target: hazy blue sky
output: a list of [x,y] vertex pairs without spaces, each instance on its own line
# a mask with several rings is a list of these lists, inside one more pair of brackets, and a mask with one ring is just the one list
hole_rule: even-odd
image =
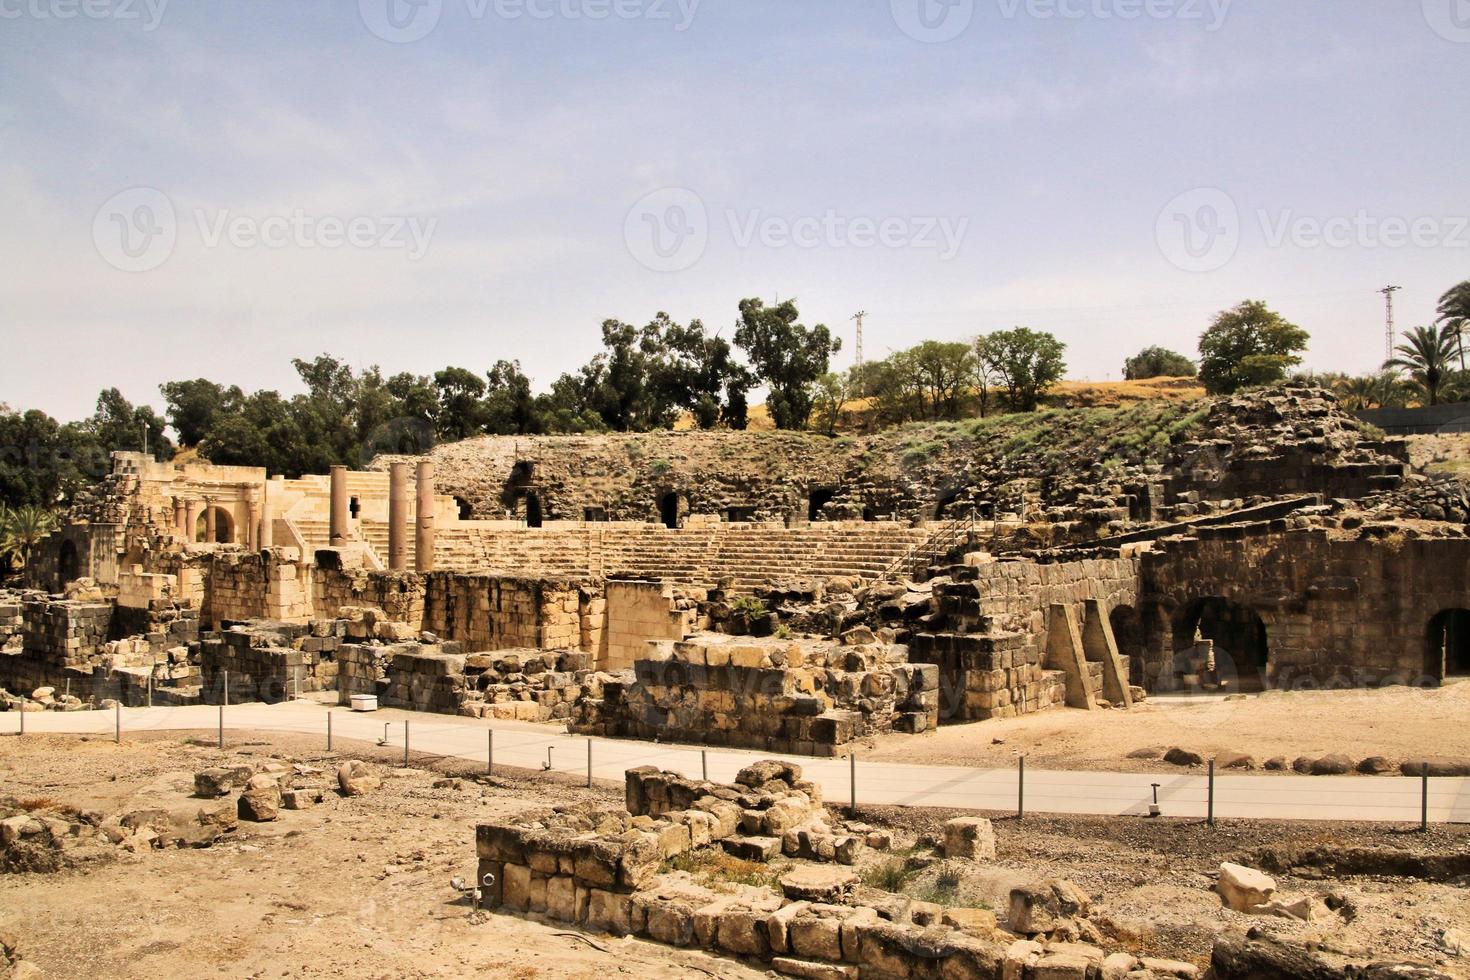
[[1311,332],[1310,368],[1365,372],[1382,360],[1382,285],[1397,284],[1401,324],[1426,322],[1441,291],[1470,275],[1470,0],[781,0],[256,0],[0,0],[0,318],[7,341],[0,364],[0,401],[71,418],[86,414],[104,384],[160,406],[159,382],[202,375],[250,388],[295,386],[288,358],[329,351],[356,364],[427,373],[450,362],[482,371],[498,358],[518,358],[540,387],[593,355],[604,317],[642,323],[658,311],[728,329],[741,296],[798,297],[806,322],[825,322],[851,339],[850,314],[865,308],[870,358],[927,337],[956,338],[1019,324],[1055,331],[1067,344],[1071,377],[1118,378],[1124,356],[1156,341],[1190,353],[1213,312],[1259,297]]

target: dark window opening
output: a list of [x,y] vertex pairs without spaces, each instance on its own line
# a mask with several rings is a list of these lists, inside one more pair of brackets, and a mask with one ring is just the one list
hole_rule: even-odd
[[349,509],[351,518],[355,520],[360,519],[361,507],[360,500],[357,496],[350,497]]
[[662,497],[659,502],[660,521],[669,529],[678,529],[680,525],[679,513],[680,509],[679,493],[675,492],[669,492]]
[[821,519],[822,509],[836,496],[836,490],[832,488],[813,488],[809,494],[808,521],[813,522]]
[[527,526],[531,528],[539,528],[543,526],[543,519],[541,503],[538,496],[534,494],[527,494],[524,498],[524,515]]
[[58,591],[63,590],[68,583],[80,577],[80,563],[77,549],[74,542],[67,540],[61,543],[58,564],[58,572],[60,580]]
[[462,521],[468,521],[472,519],[472,509],[470,504],[464,499],[456,496],[454,499],[458,509],[458,519]]
[[731,506],[726,509],[726,521],[732,523],[746,523],[755,521],[756,508],[752,506]]
[[1437,680],[1452,676],[1470,676],[1470,610],[1457,608],[1441,611],[1429,623],[1426,671],[1430,678]]
[[862,519],[866,522],[873,522],[877,519],[875,509],[870,506],[865,506],[862,513]]
[[584,522],[593,523],[607,522],[608,519],[606,509],[602,507],[596,507],[590,506],[584,508]]
[[1129,658],[1130,683],[1143,687],[1144,673],[1144,642],[1141,618],[1132,606],[1121,605],[1114,608],[1109,614],[1109,622],[1120,655]]

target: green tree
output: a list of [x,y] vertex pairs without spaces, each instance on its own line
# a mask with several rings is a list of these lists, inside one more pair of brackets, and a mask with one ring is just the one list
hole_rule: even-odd
[[1159,346],[1151,346],[1125,361],[1124,379],[1132,381],[1161,377],[1194,377],[1199,373],[1195,363],[1183,355]]
[[841,339],[831,335],[824,324],[808,328],[798,323],[799,313],[793,300],[768,308],[759,298],[743,299],[739,305],[740,318],[735,335],[735,342],[747,355],[757,379],[768,387],[767,406],[777,429],[800,429],[806,426],[812,410],[812,385],[829,370],[831,356],[841,349]]
[[203,378],[171,382],[160,385],[160,392],[164,397],[169,421],[183,446],[196,446],[204,437],[219,418],[238,411],[245,394],[236,386],[225,387]]
[[1455,336],[1461,370],[1465,370],[1466,362],[1463,333],[1470,327],[1470,280],[1466,280],[1451,288],[1440,298],[1437,311],[1439,322]]
[[81,424],[104,454],[120,451],[142,452],[146,443],[148,451],[157,458],[165,460],[171,459],[174,453],[173,443],[164,436],[167,421],[147,406],[135,406],[125,398],[117,388],[108,388],[99,393],[94,414]]
[[439,393],[436,426],[438,437],[449,440],[462,440],[483,432],[484,418],[484,406],[482,400],[486,391],[486,382],[476,373],[460,367],[448,367],[434,374],[434,383]]
[[1407,372],[1411,383],[1429,406],[1438,405],[1443,399],[1454,368],[1454,360],[1457,349],[1457,336],[1452,330],[1440,330],[1438,325],[1416,327],[1404,333],[1405,342],[1395,347],[1396,356],[1383,363],[1386,371],[1402,370]]
[[57,526],[55,514],[48,509],[32,505],[13,508],[0,504],[0,562],[7,573],[15,567],[27,564],[33,551]]
[[845,416],[844,407],[850,395],[850,378],[836,372],[828,372],[814,383],[811,395],[813,407],[811,426],[814,430],[832,435],[843,422]]
[[1009,404],[1017,411],[1034,411],[1045,393],[1061,379],[1065,371],[1065,345],[1050,333],[1018,327],[1011,330],[993,332],[986,337],[984,356],[987,364],[1006,391]]
[[1276,383],[1285,378],[1287,370],[1301,362],[1300,353],[1306,349],[1309,337],[1305,330],[1289,322],[1259,301],[1246,301],[1232,309],[1220,312],[1200,339],[1200,378],[1211,394],[1230,394],[1243,388]]
[[488,433],[504,435],[534,434],[544,431],[542,422],[530,379],[522,372],[519,361],[499,360],[487,374],[486,396],[483,405],[484,427]]
[[49,508],[69,501],[76,492],[105,475],[111,466],[108,456],[85,426],[73,423],[62,425],[39,409],[19,413],[0,408],[0,503],[14,508],[32,505]]

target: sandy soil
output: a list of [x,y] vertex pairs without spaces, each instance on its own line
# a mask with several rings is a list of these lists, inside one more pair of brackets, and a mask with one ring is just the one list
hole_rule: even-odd
[[1470,477],[1470,433],[1444,433],[1431,435],[1413,435],[1405,437],[1409,446],[1411,463],[1417,469],[1436,475],[1457,477],[1463,479]]
[[[439,764],[438,771],[392,769],[383,755],[387,778],[380,792],[352,800],[332,795],[312,810],[285,812],[275,824],[242,824],[232,841],[205,849],[152,851],[136,857],[122,852],[113,864],[50,875],[0,875],[0,928],[20,936],[23,956],[52,976],[426,977],[597,978],[626,975],[753,977],[764,975],[734,962],[639,941],[590,936],[606,953],[566,933],[566,927],[507,916],[479,917],[449,884],[454,875],[474,879],[474,825],[479,819],[585,796],[589,790],[509,777],[488,788],[466,780],[461,789],[432,789],[431,783],[457,767]],[[185,732],[117,745],[68,737],[0,739],[0,793],[26,798],[43,796],[114,813],[189,794],[193,772],[244,752],[325,760],[319,740],[266,736],[233,742],[226,752],[189,745]],[[352,754],[373,759],[375,751],[364,746]],[[612,800],[622,791],[590,790]]]
[[[382,789],[355,800],[330,795],[317,809],[286,813],[274,824],[244,824],[227,840],[205,849],[116,853],[111,861],[52,875],[0,875],[0,930],[18,934],[24,956],[53,976],[431,977],[596,978],[618,975],[753,977],[769,975],[759,966],[634,940],[576,934],[559,924],[474,912],[449,886],[450,877],[474,875],[473,827],[477,821],[529,807],[587,799],[620,800],[621,788],[611,784],[588,790],[563,777],[507,771],[483,785],[463,762],[420,757],[412,769],[396,768],[396,753],[358,744],[343,751],[379,763],[386,777]],[[1001,909],[1012,883],[1055,875],[1071,878],[1095,898],[1094,916],[1111,947],[1205,963],[1215,934],[1257,926],[1297,938],[1316,938],[1347,955],[1371,958],[1389,950],[1467,976],[1464,959],[1447,960],[1435,941],[1442,931],[1470,919],[1470,892],[1456,883],[1383,877],[1331,878],[1314,869],[1277,874],[1282,891],[1347,901],[1351,916],[1334,913],[1313,924],[1245,917],[1222,909],[1211,887],[1220,860],[1255,861],[1262,847],[1286,851],[1343,844],[1436,854],[1470,854],[1470,827],[1436,827],[1424,835],[1342,825],[1231,821],[1211,831],[1191,821],[1036,817],[995,821],[1001,858],[992,864],[967,863],[957,876],[933,861],[908,882],[924,899]],[[323,753],[317,738],[239,735],[223,752],[185,732],[145,736],[123,742],[63,736],[0,739],[0,793],[28,799],[42,797],[110,813],[185,800],[196,770],[231,760],[277,758],[327,766],[343,756]],[[902,852],[870,854],[870,862],[909,861],[955,812],[882,807],[862,811],[860,818],[894,830]],[[445,775],[464,777],[457,787],[433,787]]]
[[1211,757],[1222,751],[1249,753],[1259,764],[1272,757],[1318,756],[1339,751],[1357,760],[1380,755],[1396,761],[1427,756],[1470,757],[1470,685],[1469,681],[1431,690],[1404,688],[1323,692],[1274,692],[1229,701],[1210,699],[1186,704],[1166,699],[1149,700],[1129,711],[1057,709],[1019,718],[946,726],[921,736],[893,735],[876,740],[861,756],[876,761],[997,767],[1014,765],[1017,755],[1025,754],[1029,765],[1051,769],[1157,771],[1174,769],[1163,762],[1126,759],[1130,752],[1145,747],[1183,747]]

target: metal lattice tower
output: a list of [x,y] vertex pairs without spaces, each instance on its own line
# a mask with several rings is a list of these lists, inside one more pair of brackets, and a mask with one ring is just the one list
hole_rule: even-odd
[[864,310],[855,314],[852,318],[856,323],[855,358],[855,364],[860,369],[864,364],[863,328],[864,324],[864,319],[867,315]]
[[1379,291],[1386,297],[1386,350],[1385,361],[1390,360],[1394,357],[1395,337],[1393,294],[1403,288],[1396,286],[1388,286]]

